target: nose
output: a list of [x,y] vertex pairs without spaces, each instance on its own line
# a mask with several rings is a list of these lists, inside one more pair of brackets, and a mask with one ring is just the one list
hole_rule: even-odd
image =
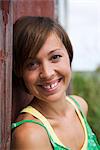
[[54,71],[55,72],[53,67],[52,64],[50,64],[46,63],[42,65],[40,73],[40,78],[43,79],[47,79],[45,80],[49,79],[52,79],[54,75]]

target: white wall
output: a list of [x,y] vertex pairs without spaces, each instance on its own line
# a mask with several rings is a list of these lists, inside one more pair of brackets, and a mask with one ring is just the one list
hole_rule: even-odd
[[65,12],[60,12],[59,15],[59,19],[61,23],[68,33],[72,42],[74,50],[74,57],[73,66],[73,70],[86,71],[92,71],[96,69],[96,68],[100,63],[100,1],[98,0],[67,0],[66,6],[65,7],[65,3],[64,3],[66,0],[57,0],[61,2],[60,3],[59,10]]

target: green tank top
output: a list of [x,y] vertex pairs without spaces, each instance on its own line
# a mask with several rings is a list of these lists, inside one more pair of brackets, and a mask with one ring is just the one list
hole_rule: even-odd
[[[48,135],[49,139],[52,144],[53,148],[53,150],[72,150],[69,148],[64,146],[59,140],[56,136],[50,125],[47,121],[45,117],[32,107],[31,106],[27,106],[29,107],[28,109],[26,108],[21,111],[21,113],[23,112],[27,112],[31,114],[33,114],[32,111],[33,108],[35,111],[35,115],[36,113],[35,118],[37,115],[38,120],[39,118],[41,122],[40,122],[33,120],[24,120],[14,123],[12,123],[12,129],[13,129],[23,124],[24,123],[28,122],[37,124],[43,127],[46,131]],[[78,102],[71,96],[68,97],[76,104],[74,105],[77,105],[77,108],[74,108],[77,109],[78,107],[78,109],[80,112],[83,122],[83,124],[85,124],[86,131],[87,137],[87,142],[84,143],[84,148],[80,149],[83,150],[100,150],[100,146],[97,141],[95,134],[93,133],[91,128],[90,127],[84,114],[82,111],[82,110]],[[44,123],[43,121],[44,119]],[[30,108],[32,109],[29,109]]]

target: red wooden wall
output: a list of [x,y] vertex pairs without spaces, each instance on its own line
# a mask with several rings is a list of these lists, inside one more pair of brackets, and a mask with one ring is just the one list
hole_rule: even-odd
[[7,1],[8,0],[4,1],[0,1],[0,150],[2,150],[9,149],[10,137],[10,132],[11,114],[11,109],[12,91],[12,24],[13,26],[12,17],[12,10],[11,1]]
[[45,16],[54,17],[54,0],[15,0],[14,3],[14,21],[21,16],[29,15],[34,16],[34,15],[39,16]]
[[[23,93],[23,89],[19,88],[19,87],[18,83],[16,86],[16,82],[13,82],[13,87],[12,84],[12,44],[13,40],[12,37],[13,27],[13,23],[21,16],[29,15],[34,16],[38,15],[39,16],[45,16],[54,17],[54,0],[1,0],[0,3],[0,150],[10,150],[11,131],[10,127],[11,123],[11,117],[12,115],[12,120],[14,120],[17,114],[22,107],[22,104],[25,105],[30,101],[31,97],[24,92]],[[13,90],[13,97],[12,94],[12,88]]]

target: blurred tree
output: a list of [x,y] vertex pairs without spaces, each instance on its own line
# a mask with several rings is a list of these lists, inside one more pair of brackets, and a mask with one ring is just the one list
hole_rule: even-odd
[[96,72],[99,72],[100,74],[100,65],[96,68]]
[[99,141],[100,141],[100,110],[99,112],[100,108],[100,75],[99,73],[95,71],[96,72],[75,72],[73,73],[72,82],[73,92],[72,92],[73,94],[82,96],[87,102],[89,106],[88,119],[88,121],[93,130],[96,134]]

